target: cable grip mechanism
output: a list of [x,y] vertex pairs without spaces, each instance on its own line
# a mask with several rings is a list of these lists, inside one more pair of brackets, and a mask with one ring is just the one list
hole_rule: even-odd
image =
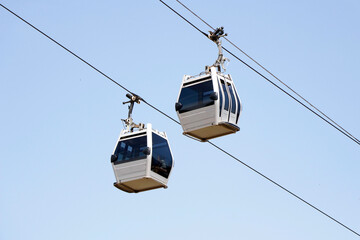
[[224,64],[226,61],[230,61],[229,59],[223,56],[222,47],[221,45],[222,43],[220,39],[222,37],[228,36],[227,35],[227,33],[224,33],[224,27],[221,27],[217,28],[213,31],[209,31],[208,38],[212,41],[217,44],[218,50],[218,57],[214,64],[212,66],[216,67],[221,73],[221,66],[223,70],[226,71]]
[[128,118],[126,119],[120,119],[125,123],[126,127],[126,130],[132,132],[134,128],[139,128],[140,130],[144,128],[144,124],[143,123],[135,124],[133,121],[132,116],[132,112],[134,107],[134,103],[140,104],[141,97],[135,94],[131,95],[132,94],[128,93],[127,92],[126,97],[130,99],[130,101],[123,102],[123,104],[127,104],[130,103],[130,105],[128,107],[129,111],[128,112]]

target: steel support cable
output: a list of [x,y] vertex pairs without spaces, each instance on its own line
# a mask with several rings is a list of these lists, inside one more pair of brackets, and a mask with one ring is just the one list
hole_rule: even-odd
[[309,107],[286,91],[272,81],[262,74],[248,64],[238,57],[224,47],[222,47],[223,49],[235,58],[241,62],[270,83],[284,93],[294,100],[307,109],[333,127],[337,130],[342,133],[347,137],[353,141],[357,144],[360,145],[360,142],[353,138],[342,130],[329,121]]
[[[242,63],[269,82],[287,95],[307,109],[323,120],[327,123],[346,136],[357,144],[360,145],[360,141],[356,138],[354,137],[346,131],[342,130],[342,127],[337,127],[336,124],[331,123],[331,120],[327,120],[322,116],[293,96],[268,78],[252,67],[247,63],[222,46],[222,48]],[[197,30],[208,38],[208,35],[204,32],[202,31],[171,7],[161,0],[158,0],[162,3],[172,11],[192,26]]]
[[[359,234],[345,225],[330,216],[301,198],[274,181],[267,177],[263,174],[248,165],[226,151],[209,141],[206,141],[210,144],[216,148],[242,164],[272,183],[284,190],[305,203],[311,207],[334,221],[352,232],[359,236],[360,236],[360,234]],[[71,51],[56,41],[22,18],[9,9],[4,6],[5,5],[0,4],[1,8],[2,7],[14,15],[33,28],[61,47],[83,62],[120,87],[126,91],[132,94],[134,94],[126,88],[105,74]],[[165,116],[176,123],[180,125],[180,122],[179,122],[165,113],[149,103],[142,98],[140,97],[143,102],[149,106]]]
[[[339,128],[345,132],[355,140],[356,140],[356,142],[360,143],[360,140],[355,137],[340,125],[337,123],[323,112],[311,103],[297,92],[284,82],[262,65],[244,51],[227,38],[224,36],[223,38],[247,57],[257,65],[260,67],[277,80],[282,84],[288,89],[301,99],[308,104],[319,113]],[[179,0],[175,0],[191,13],[209,27],[213,30],[215,30],[215,28],[213,27],[204,20]]]
[[290,194],[296,198],[327,217],[343,227],[352,232],[360,237],[360,234],[350,228],[334,218],[329,215],[323,211],[311,204],[307,201],[300,197],[281,185],[276,182],[263,174],[245,163],[233,155],[226,151],[222,149],[216,145],[209,141],[207,142],[224,153],[237,161],[253,171],[264,178],[283,190]]
[[154,106],[143,99],[141,98],[142,101],[150,107],[157,111],[171,120],[179,125],[181,125],[179,121],[176,120],[164,112]]
[[89,66],[96,71],[114,83],[129,93],[134,94],[129,90],[114,80],[98,69],[88,62],[58,42],[48,35],[18,15],[14,12],[9,9],[2,4],[0,2],[0,6],[2,7],[15,16],[27,24],[53,42],[77,58],[84,63]]
[[[18,15],[14,12],[0,3],[1,8],[2,7],[15,16],[24,22],[37,31],[68,52],[87,65],[117,85],[127,92],[133,95],[137,95],[131,91],[110,77],[88,62],[63,45],[33,25]],[[175,122],[179,124],[181,124],[173,118],[168,115],[149,103],[144,99],[140,97],[143,102],[152,108],[169,118]]]
[[[87,65],[117,85],[127,92],[133,95],[137,95],[131,91],[110,77],[88,62],[73,52],[45,33],[24,19],[0,3],[1,8],[2,7],[21,20],[46,37],[59,46],[64,49],[72,55],[74,56]],[[172,120],[177,123],[180,124],[179,122],[165,113],[146,101],[146,100],[140,97],[143,102],[160,113],[164,115]]]

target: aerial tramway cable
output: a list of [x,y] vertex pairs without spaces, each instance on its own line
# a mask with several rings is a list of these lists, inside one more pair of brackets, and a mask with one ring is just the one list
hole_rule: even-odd
[[[152,108],[168,118],[178,124],[180,124],[179,122],[162,111],[141,98],[137,95],[133,93],[122,85],[101,71],[73,52],[49,36],[21,17],[0,3],[0,6],[24,22],[43,35],[59,46],[64,49],[68,52],[105,77],[129,93],[138,97],[145,103]],[[206,141],[210,144],[230,157],[247,167],[251,170],[264,178],[279,187],[298,199],[308,205],[322,214],[353,233],[360,237],[360,234],[355,231],[334,218],[322,211],[318,208],[304,200],[281,185],[271,179],[240,160],[236,157],[213,143],[209,141]],[[170,7],[160,0],[160,1],[171,9]],[[186,21],[188,21],[176,12],[180,16]],[[194,25],[190,23],[190,21],[189,24]]]

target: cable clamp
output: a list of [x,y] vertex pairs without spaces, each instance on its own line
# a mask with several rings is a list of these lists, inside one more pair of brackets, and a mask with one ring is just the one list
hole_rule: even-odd
[[212,66],[216,67],[218,70],[219,71],[221,72],[221,67],[225,72],[226,70],[226,69],[224,65],[226,61],[230,61],[229,59],[223,56],[222,49],[222,43],[220,39],[222,37],[228,36],[226,35],[228,34],[224,33],[224,28],[225,27],[215,28],[214,32],[210,31],[209,30],[208,38],[213,41],[217,45],[218,49],[218,57],[214,64]]
[[210,31],[209,30],[208,38],[214,42],[217,43],[221,37],[227,36],[227,33],[224,33],[224,27],[219,27],[214,30],[214,32]]
[[139,96],[135,94],[132,94],[132,96],[130,93],[126,94],[126,97],[130,99],[130,101],[123,102],[123,104],[131,103],[130,104],[128,107],[129,110],[127,119],[120,119],[125,123],[126,127],[126,130],[132,132],[134,128],[139,128],[140,130],[144,128],[145,125],[143,123],[135,124],[133,121],[132,116],[132,112],[134,107],[134,103],[140,104],[140,100],[142,100],[143,99]]

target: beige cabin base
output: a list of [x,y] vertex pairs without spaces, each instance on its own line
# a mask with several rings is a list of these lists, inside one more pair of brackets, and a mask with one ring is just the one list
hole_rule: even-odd
[[151,178],[140,178],[142,179],[131,180],[133,181],[121,182],[115,182],[114,185],[115,187],[120,188],[118,189],[131,193],[135,193],[150,190],[158,188],[167,188],[167,186]]
[[226,123],[220,123],[217,125],[215,125],[188,132],[184,132],[183,134],[188,135],[197,139],[204,142],[205,141],[218,137],[230,134],[235,133],[240,130],[240,128],[232,124]]

